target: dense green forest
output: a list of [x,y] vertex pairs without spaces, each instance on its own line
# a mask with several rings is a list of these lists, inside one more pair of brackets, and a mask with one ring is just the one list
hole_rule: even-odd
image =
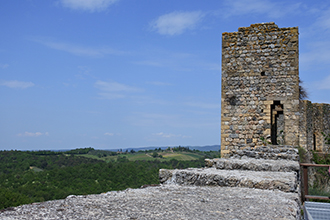
[[[0,210],[9,207],[35,202],[39,202],[57,199],[62,199],[72,194],[76,195],[81,194],[95,194],[115,190],[122,190],[128,188],[137,188],[147,184],[159,184],[158,171],[162,168],[170,168],[204,167],[204,158],[218,157],[219,152],[206,152],[192,151],[187,148],[180,147],[166,150],[156,149],[152,151],[140,152],[122,152],[100,151],[90,148],[78,149],[64,152],[44,151],[0,151]],[[174,158],[193,158],[195,160],[179,160]],[[149,158],[145,161],[143,158]]]

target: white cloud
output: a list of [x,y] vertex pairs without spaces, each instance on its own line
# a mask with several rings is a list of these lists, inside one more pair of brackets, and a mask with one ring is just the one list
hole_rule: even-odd
[[121,94],[105,93],[98,93],[100,99],[119,99],[127,97],[125,96],[127,95]]
[[186,136],[179,134],[179,135],[167,133],[167,134],[162,132],[158,132],[160,133],[156,133],[152,135],[159,136],[165,138],[172,138],[177,137],[186,138],[190,138],[190,136]]
[[45,136],[49,136],[49,133],[47,132],[43,133],[39,132],[32,133],[34,132],[24,132],[26,133],[21,133],[17,134],[17,136],[24,137],[38,137],[43,135]]
[[10,81],[2,81],[1,80],[0,85],[9,87],[10,88],[21,89],[25,89],[31,87],[33,87],[35,84],[31,82],[26,82],[14,80]]
[[160,67],[177,71],[195,71],[198,69],[201,71],[220,71],[220,65],[217,59],[211,59],[211,62],[209,56],[209,51],[199,51],[199,53],[191,53],[175,51],[171,51],[167,49],[161,48],[162,49],[156,48],[158,49],[147,50],[143,52],[145,59],[132,62],[133,64],[140,65],[155,67]]
[[124,98],[130,93],[141,92],[142,90],[138,88],[129,86],[127,85],[116,82],[107,82],[99,80],[97,81],[96,81],[94,85],[95,87],[96,88],[102,91],[103,92],[98,93],[101,99],[115,99]]
[[121,136],[121,133],[113,133],[107,132],[103,134],[106,136]]
[[63,6],[71,9],[78,10],[93,12],[97,11],[101,11],[105,10],[111,5],[118,1],[119,0],[60,0]]
[[160,34],[165,35],[178,35],[189,29],[194,29],[197,23],[200,22],[204,15],[202,12],[198,11],[193,11],[195,12],[174,12],[160,16],[160,17],[150,23],[151,28],[155,30]]
[[326,10],[321,12],[321,16],[318,19],[315,25],[316,25],[321,28],[323,29],[327,29],[330,30],[330,8]]
[[114,92],[133,92],[140,91],[140,89],[115,82],[107,82],[99,80],[95,83],[95,87],[103,91]]
[[70,53],[75,55],[82,56],[87,56],[98,57],[108,55],[108,54],[113,55],[123,55],[128,53],[126,52],[112,49],[108,47],[89,47],[76,45],[68,43],[58,42],[53,41],[49,40],[35,38],[31,40],[34,41],[44,45],[52,49],[53,49]]
[[110,136],[114,136],[114,133],[109,133],[107,132],[103,135]]
[[164,66],[161,62],[148,60],[143,60],[145,61],[137,61],[133,62],[134,64],[141,65],[151,66],[160,67]]
[[10,66],[8,65],[10,64],[6,64],[0,63],[0,68],[4,69]]
[[226,0],[225,3],[228,9],[226,9],[224,14],[227,16],[231,16],[247,14],[266,14],[271,18],[279,18],[289,13],[293,13],[297,12],[301,5],[300,3],[292,4],[287,3],[283,4],[280,3],[275,1],[265,0]]
[[148,84],[158,86],[172,86],[173,84],[162,82],[156,81],[152,81],[154,82],[145,82]]

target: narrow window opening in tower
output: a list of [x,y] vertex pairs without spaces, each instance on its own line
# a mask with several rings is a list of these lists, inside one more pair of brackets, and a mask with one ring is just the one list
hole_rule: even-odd
[[314,132],[313,137],[313,150],[316,151],[316,136]]
[[283,108],[283,104],[280,103],[280,101],[274,101],[272,105],[271,106],[271,143],[274,145],[279,145],[277,144],[283,145],[284,143],[284,121]]

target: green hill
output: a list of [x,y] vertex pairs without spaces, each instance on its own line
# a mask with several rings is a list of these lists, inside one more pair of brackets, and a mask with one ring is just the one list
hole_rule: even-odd
[[78,149],[64,152],[42,151],[0,151],[0,209],[23,204],[58,199],[62,199],[72,194],[95,194],[115,190],[122,190],[128,188],[137,188],[146,184],[159,184],[158,171],[162,168],[173,169],[177,168],[198,167],[204,167],[204,158],[219,155],[219,152],[200,152],[182,148],[178,148],[163,150],[158,149],[138,152],[114,152],[91,149]]

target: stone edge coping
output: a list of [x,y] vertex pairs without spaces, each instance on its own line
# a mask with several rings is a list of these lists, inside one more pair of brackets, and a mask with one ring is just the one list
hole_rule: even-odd
[[113,191],[101,194],[81,196],[72,195],[64,199],[24,205],[12,208],[14,210],[8,211],[0,212],[0,219],[10,220],[15,219],[24,219],[28,220],[45,219],[151,219],[254,219],[300,219],[300,215],[301,205],[299,196],[295,193],[285,193],[281,191],[275,191],[245,188],[221,187],[200,187],[192,186],[162,185],[155,187],[149,187],[141,189],[127,189],[123,191]]
[[279,153],[271,152],[266,152],[250,150],[230,150],[230,152],[224,156],[227,158],[238,159],[246,159],[251,158],[260,159],[279,160],[284,160],[299,161],[299,155],[294,153],[293,155],[291,152],[283,152]]
[[218,169],[231,169],[229,170],[236,169],[243,170],[266,171],[277,171],[288,172],[292,171],[299,172],[300,167],[299,166],[299,162],[295,161],[285,160],[276,160],[256,159],[252,158],[246,159],[235,159],[219,158],[216,158],[212,159],[205,159],[205,166],[208,167],[214,167]]
[[228,152],[223,155],[223,156],[227,158],[240,159],[245,159],[250,158],[261,159],[282,160],[286,160],[299,161],[299,157],[298,148],[292,146],[286,145],[264,145],[266,146],[261,145],[263,146],[247,147],[239,149],[234,149],[228,150]]
[[176,170],[162,169],[159,170],[159,179],[162,184],[196,185],[199,186],[219,186],[242,187],[263,189],[276,190],[274,189],[280,190],[286,192],[294,192],[299,193],[300,187],[296,172],[271,172],[267,171],[261,172],[241,170],[221,170],[214,168],[189,168],[184,170],[174,169]]

